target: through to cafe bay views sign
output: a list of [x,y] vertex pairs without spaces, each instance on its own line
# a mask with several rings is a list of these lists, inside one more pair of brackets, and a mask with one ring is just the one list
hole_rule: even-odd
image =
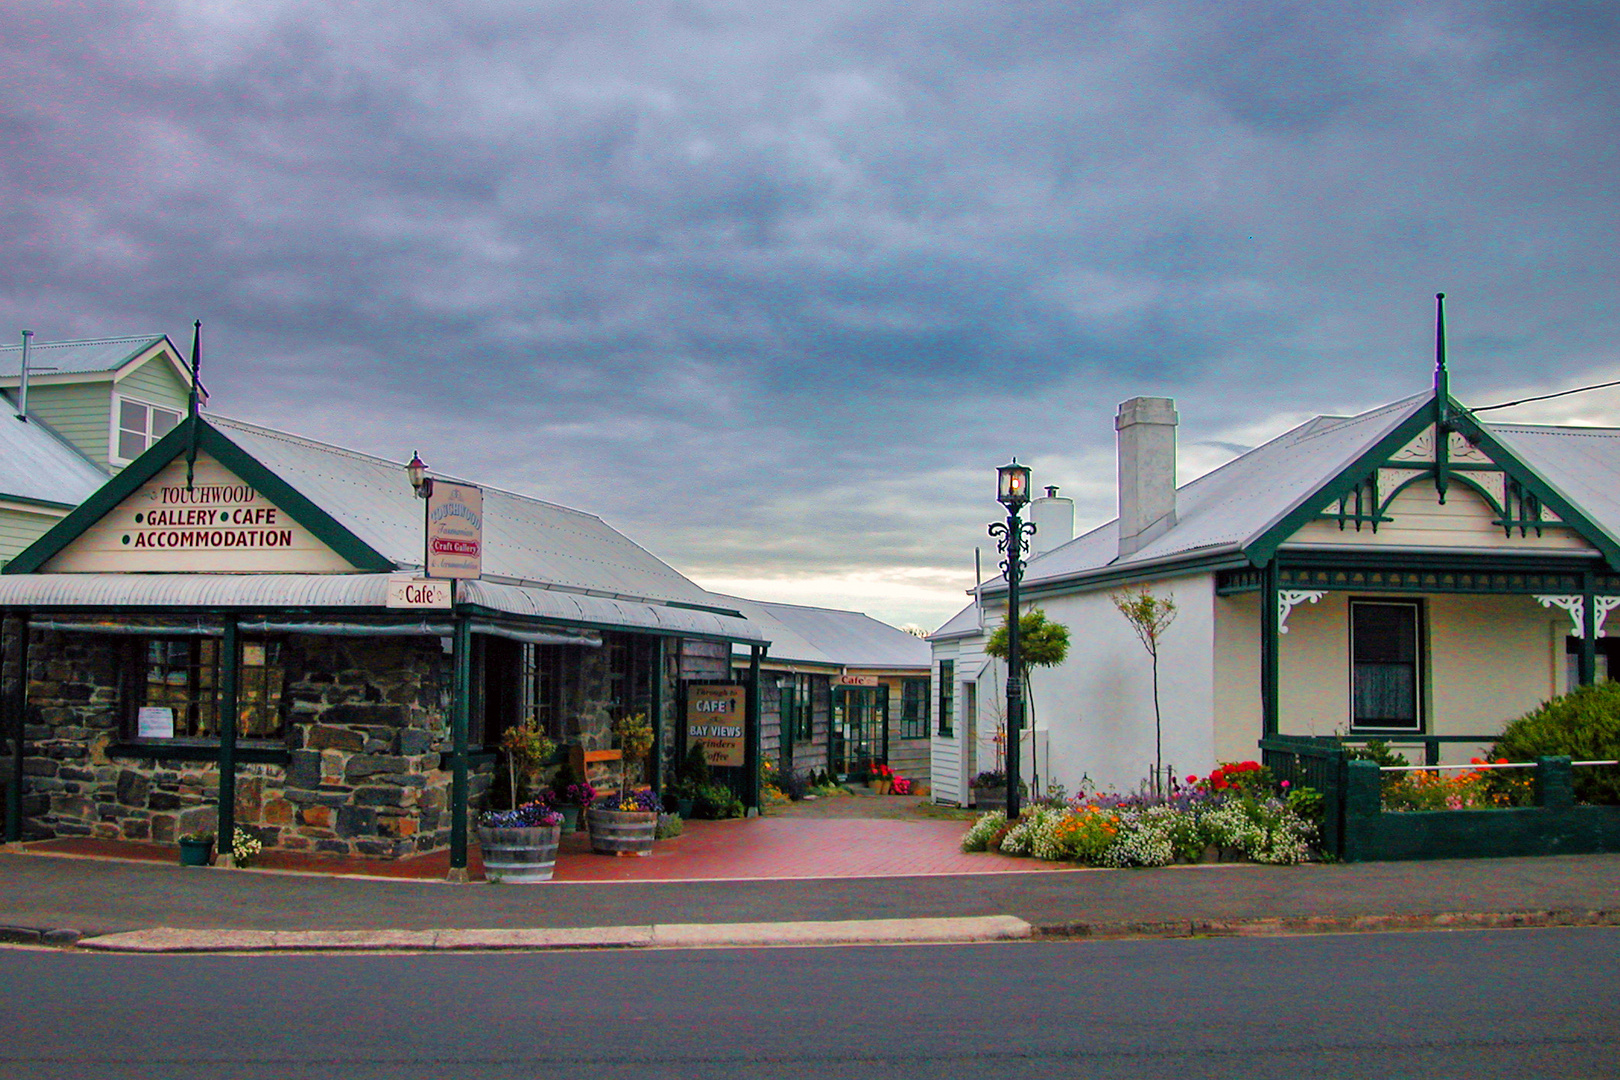
[[186,485],[184,460],[178,458],[44,565],[47,572],[335,572],[355,569],[282,510],[210,456],[198,454],[191,488]]
[[712,685],[694,684],[687,687],[686,717],[688,746],[694,743],[703,745],[707,763],[716,766],[741,767],[745,762],[744,728],[745,718],[745,687],[738,685]]

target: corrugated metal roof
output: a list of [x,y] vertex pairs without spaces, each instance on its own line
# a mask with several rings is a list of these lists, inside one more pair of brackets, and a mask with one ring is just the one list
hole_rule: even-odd
[[959,637],[971,636],[980,632],[978,605],[976,600],[959,611],[929,636],[929,640],[942,640]]
[[[35,342],[29,345],[30,372],[45,376],[113,372],[141,353],[166,340],[166,334],[101,338],[81,341]],[[20,378],[21,344],[0,346],[0,379],[16,379]]]
[[[706,591],[595,516],[496,488],[484,487],[484,572],[486,577],[511,579],[622,597],[722,606]],[[421,566],[424,507],[407,482],[404,464],[212,414],[205,418],[222,434],[333,517],[371,547],[400,566]]]
[[86,499],[107,481],[108,476],[77,449],[35,419],[23,423],[16,417],[15,410],[8,405],[0,415],[0,497],[34,500],[62,506],[75,506]]
[[1612,538],[1620,539],[1620,429],[1561,427],[1534,425],[1488,425],[1488,430],[1505,446],[1566,497]]
[[[238,575],[208,574],[31,574],[0,576],[0,605],[46,609],[99,608],[266,609],[280,612],[295,609],[384,608],[390,574],[340,574],[318,575],[278,574]],[[459,586],[461,600],[506,614],[549,621],[644,630],[671,634],[765,641],[764,629],[740,618],[702,611],[481,581],[468,581]],[[400,611],[399,618],[444,619],[446,611]]]
[[752,620],[764,624],[771,640],[770,659],[847,668],[926,670],[930,665],[930,650],[926,641],[860,612],[723,597]]
[[[1431,399],[1422,393],[1353,417],[1318,417],[1178,488],[1176,524],[1148,545],[1123,558],[1118,557],[1117,518],[1057,548],[1029,560],[1024,579],[1026,586],[1084,574],[1093,571],[1149,564],[1188,555],[1241,550],[1344,469]],[[984,581],[988,589],[1005,587],[998,576]]]

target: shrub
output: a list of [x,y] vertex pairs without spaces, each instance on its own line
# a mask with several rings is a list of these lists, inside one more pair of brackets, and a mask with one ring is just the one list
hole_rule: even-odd
[[745,809],[740,799],[724,784],[711,782],[697,788],[694,795],[694,809],[696,816],[717,820],[744,817]]
[[[1620,760],[1620,682],[1605,682],[1579,688],[1563,696],[1552,699],[1507,726],[1487,756],[1519,762],[1532,761],[1541,756],[1568,756],[1575,760]],[[1575,797],[1580,802],[1620,805],[1620,767],[1591,767],[1573,770]]]
[[660,813],[655,830],[655,840],[668,839],[681,835],[684,829],[684,821],[678,814]]
[[981,816],[968,830],[962,840],[961,845],[963,852],[979,852],[988,850],[991,838],[1007,824],[1005,811],[993,811]]
[[792,770],[781,773],[775,781],[780,790],[793,802],[801,801],[810,790],[813,774],[813,770]]

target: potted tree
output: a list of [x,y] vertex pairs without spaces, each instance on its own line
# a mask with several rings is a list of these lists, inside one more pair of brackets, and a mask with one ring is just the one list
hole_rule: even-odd
[[631,791],[628,778],[631,761],[639,762],[653,747],[653,733],[643,714],[637,713],[620,718],[613,725],[614,733],[618,736],[622,753],[619,791],[616,799],[593,802],[587,813],[592,849],[597,854],[624,856],[645,856],[651,853],[657,827],[660,807],[658,794],[646,788]]

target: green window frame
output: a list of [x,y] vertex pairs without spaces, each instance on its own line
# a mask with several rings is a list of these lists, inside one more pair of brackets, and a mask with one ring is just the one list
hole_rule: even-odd
[[900,739],[919,739],[928,737],[927,713],[929,680],[924,678],[908,678],[903,680],[901,687]]
[[938,735],[947,737],[953,735],[954,685],[954,661],[942,659],[939,663],[939,694]]
[[[217,740],[219,736],[218,702],[221,642],[217,637],[197,635],[180,637],[156,636],[132,640],[130,647],[131,675],[129,679],[125,722],[127,739],[150,742],[139,735],[139,711],[145,707],[171,710],[174,740]],[[268,741],[283,739],[286,731],[285,714],[287,674],[282,642],[274,637],[244,636],[241,641],[237,691],[238,739]]]

